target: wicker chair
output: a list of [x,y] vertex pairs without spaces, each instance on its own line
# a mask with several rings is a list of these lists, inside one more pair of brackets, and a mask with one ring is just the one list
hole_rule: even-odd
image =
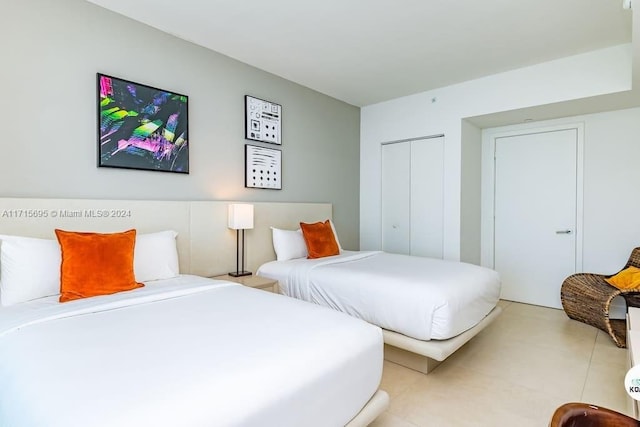
[[[626,321],[609,319],[610,302],[618,295],[624,297],[628,306],[640,306],[640,290],[624,291],[609,285],[604,279],[612,276],[586,273],[579,273],[571,276],[564,280],[561,289],[561,301],[566,314],[571,318],[596,327],[608,333],[618,347],[626,348]],[[632,266],[640,268],[640,247],[633,250],[625,268]]]
[[583,403],[568,403],[561,406],[555,411],[549,424],[549,427],[640,427],[640,421],[615,411],[609,409]]

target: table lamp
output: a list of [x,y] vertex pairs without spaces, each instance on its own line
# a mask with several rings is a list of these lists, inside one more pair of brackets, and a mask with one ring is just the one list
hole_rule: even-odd
[[[237,241],[236,272],[229,272],[229,276],[236,277],[247,276],[253,274],[249,271],[245,271],[245,240],[244,233],[245,229],[253,229],[254,224],[253,220],[254,206],[250,204],[230,204],[228,208],[228,228],[236,230],[236,239]],[[242,244],[240,247],[240,230],[242,233]],[[242,258],[242,262],[240,267],[240,258]]]

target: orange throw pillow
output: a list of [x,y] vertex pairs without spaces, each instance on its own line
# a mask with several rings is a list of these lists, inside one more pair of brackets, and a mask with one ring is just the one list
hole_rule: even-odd
[[640,287],[640,269],[636,267],[631,266],[621,271],[615,275],[607,279],[605,279],[609,284],[622,290],[635,289]]
[[111,294],[138,288],[145,285],[136,282],[133,268],[133,264],[136,230],[131,230],[120,233],[105,234],[85,232],[72,232],[56,229],[55,232],[61,247],[61,295],[59,301],[62,302],[94,296]]
[[326,220],[325,222],[319,222],[311,224],[300,223],[301,230],[308,250],[308,259],[320,258],[335,255],[339,255],[339,249],[330,221]]

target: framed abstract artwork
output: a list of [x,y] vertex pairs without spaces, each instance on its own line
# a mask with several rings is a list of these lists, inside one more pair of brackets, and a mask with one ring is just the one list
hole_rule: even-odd
[[280,145],[282,144],[281,134],[282,112],[282,106],[274,103],[247,95],[245,95],[245,139]]
[[282,154],[281,150],[268,148],[246,144],[245,147],[245,187],[250,188],[254,188],[280,190],[282,189]]
[[98,107],[98,167],[124,168],[189,174],[188,103],[188,96],[98,73],[97,77]]

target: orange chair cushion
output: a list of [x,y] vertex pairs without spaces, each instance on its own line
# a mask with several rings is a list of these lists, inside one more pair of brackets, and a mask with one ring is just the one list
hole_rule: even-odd
[[640,287],[640,269],[636,267],[628,267],[615,275],[605,280],[610,284],[615,287],[622,290],[634,289]]
[[301,230],[308,250],[308,259],[313,259],[335,255],[339,255],[339,249],[330,221],[326,220],[325,222],[319,222],[310,224],[300,223]]
[[136,282],[133,268],[133,264],[136,230],[131,230],[120,233],[105,234],[85,232],[72,232],[56,229],[55,232],[61,248],[61,267],[60,302],[101,295],[105,295],[130,290],[144,286]]

